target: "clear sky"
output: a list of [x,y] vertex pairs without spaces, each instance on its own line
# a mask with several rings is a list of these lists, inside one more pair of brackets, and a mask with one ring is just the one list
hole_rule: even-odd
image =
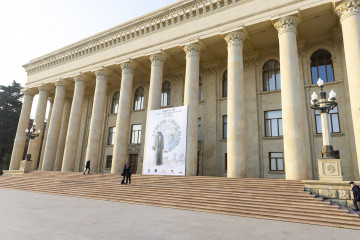
[[[163,7],[169,4],[176,2],[178,0],[0,0],[0,85],[9,85],[14,80],[24,85],[26,81],[26,74],[22,66],[31,60],[45,54],[122,23]],[[37,103],[35,100],[33,106]],[[35,111],[32,111],[32,117]]]

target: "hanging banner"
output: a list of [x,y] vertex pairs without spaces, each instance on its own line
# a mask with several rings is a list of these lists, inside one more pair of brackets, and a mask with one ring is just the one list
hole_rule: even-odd
[[180,106],[182,107],[169,108],[150,111],[148,118],[146,133],[146,144],[143,174],[156,175],[185,175],[186,144],[187,124],[187,106]]

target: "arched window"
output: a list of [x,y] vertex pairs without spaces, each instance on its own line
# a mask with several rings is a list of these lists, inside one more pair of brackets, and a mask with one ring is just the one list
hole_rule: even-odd
[[111,113],[116,113],[118,112],[119,100],[120,93],[118,92],[117,92],[113,95],[112,104]]
[[139,110],[143,109],[144,97],[144,88],[142,87],[138,87],[135,92],[134,97],[134,105],[133,109],[135,110]]
[[228,90],[227,88],[228,84],[227,79],[227,71],[225,71],[223,75],[222,84],[222,97],[227,97]]
[[161,103],[161,106],[169,106],[170,104],[171,89],[171,85],[169,81],[165,81],[162,85]]
[[203,100],[202,89],[202,79],[200,75],[199,80],[199,99],[197,100],[202,101]]
[[280,72],[280,65],[278,61],[274,60],[268,60],[264,65],[262,71],[263,69],[263,83],[264,91],[270,91],[279,90],[281,89]]
[[328,51],[321,49],[313,53],[310,59],[311,60],[311,64],[312,84],[316,84],[318,80],[318,78],[320,78],[325,82],[331,82],[335,81],[334,76],[334,72],[333,63],[331,58],[331,54]]

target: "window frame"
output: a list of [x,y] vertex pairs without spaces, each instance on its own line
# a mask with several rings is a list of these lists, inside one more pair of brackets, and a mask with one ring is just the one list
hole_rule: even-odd
[[[137,87],[134,93],[133,106],[133,110],[136,111],[143,110],[144,108],[144,91],[145,91],[143,86],[138,86],[140,87]],[[137,101],[137,98],[140,97],[140,101]],[[140,102],[139,103],[139,104],[136,103]],[[136,107],[139,106],[139,108]]]
[[[227,128],[228,130],[227,126],[228,128],[227,123],[227,115],[223,115],[222,118],[222,139],[227,139]],[[226,132],[225,129],[225,125],[226,127]],[[226,117],[226,121],[225,123],[225,119]]]
[[[328,117],[330,130],[331,135],[332,133],[336,134],[341,133],[341,126],[339,114],[339,108],[340,107],[336,106],[337,112],[335,113],[328,113]],[[316,111],[314,111],[315,125],[315,132],[316,134],[320,134],[324,133],[321,131],[320,133],[317,124],[317,117],[319,117],[320,121],[320,125],[321,123],[321,115],[318,110]],[[339,131],[338,132],[334,132],[333,129],[333,122],[332,115],[337,115],[338,122],[339,126],[338,124]]]
[[[120,96],[120,92],[118,91],[116,91],[113,95],[111,109],[111,113],[113,114],[117,114],[118,112],[119,100]],[[114,97],[118,94],[117,98]],[[117,104],[116,108],[114,108],[116,104]]]
[[[113,146],[115,141],[115,137],[116,127],[109,127],[108,132],[108,138],[107,145]],[[112,144],[110,141],[110,135],[112,139]],[[110,130],[114,129],[113,130],[113,131]]]
[[[334,82],[336,81],[335,77],[334,64],[332,59],[332,55],[328,50],[320,48],[312,53],[310,57],[310,65],[311,83],[313,84],[317,84],[317,81],[320,76],[319,74],[319,64],[318,63],[322,61],[323,65],[320,65],[321,66],[325,66],[325,69],[326,79],[321,79],[325,82],[324,83]],[[332,74],[333,78],[332,81],[328,81],[329,77],[328,76],[327,66],[326,61],[329,60],[331,61]],[[327,59],[325,54],[323,55],[323,59],[318,59],[317,56],[314,56],[315,54],[319,52],[319,51],[323,51],[327,52],[330,56],[331,57]],[[315,79],[313,79],[312,68],[313,68],[312,64],[313,65],[314,60],[311,59],[315,57],[315,61],[317,72],[317,78]]]
[[[142,124],[132,124],[131,127],[131,133],[130,144],[141,144],[142,130]],[[134,126],[140,126],[140,130],[133,130]],[[138,141],[136,143],[135,140],[136,138],[134,138],[134,134],[137,134],[137,137]]]
[[[274,172],[285,172],[285,168],[284,153],[282,152],[269,152],[269,171]],[[283,170],[278,170],[278,159],[281,159],[283,164]],[[275,159],[276,165],[276,170],[272,170],[271,167],[271,160],[274,159]],[[273,153],[282,153],[282,157],[276,157],[272,158],[271,155]]]
[[[166,107],[171,106],[171,82],[169,81],[164,81],[162,84],[161,101],[161,107]],[[167,97],[166,101],[166,105],[164,105],[165,101],[165,92]],[[164,85],[166,84],[168,83],[168,87]]]
[[228,73],[226,72],[228,72],[226,69],[222,75],[222,92],[221,94],[222,98],[227,98],[228,96]]
[[199,102],[203,101],[203,85],[202,78],[203,77],[199,76],[199,91],[198,95],[199,93],[198,100]]
[[[279,120],[282,119],[280,120],[284,119],[282,117],[280,118],[274,118],[267,119],[266,116],[266,112],[281,111],[281,115],[282,113],[282,109],[277,109],[279,110],[274,110],[264,111],[264,125],[265,137],[283,137],[283,135],[280,135]],[[276,136],[272,136],[272,125],[271,123],[270,125],[270,130],[271,136],[267,136],[266,129],[267,131],[266,125],[267,127],[266,122],[268,120],[270,120],[270,123],[272,119],[276,119],[277,121],[277,125],[278,135]]]
[[[277,80],[276,75],[277,77],[276,71],[279,71],[280,74],[281,72],[280,62],[278,60],[274,59],[269,59],[271,60],[266,61],[263,66],[262,69],[263,88],[264,93],[265,92],[269,92],[279,90],[281,90],[281,77],[280,75],[280,79]],[[270,89],[270,83],[269,85],[270,79],[270,72],[274,72],[275,80],[275,89],[273,90]],[[279,67],[280,68],[276,68],[275,66],[277,66],[274,64],[274,68],[272,69],[264,70],[265,66],[268,66],[268,62],[269,63],[273,61],[276,62]],[[269,90],[266,90],[265,85],[264,73],[266,73],[267,71],[267,78],[266,85],[268,89]],[[277,88],[277,81],[280,81],[280,88]]]
[[[112,165],[112,160],[113,156],[111,155],[107,155],[105,161],[105,169],[111,169]],[[108,167],[108,162],[110,159],[110,167]]]

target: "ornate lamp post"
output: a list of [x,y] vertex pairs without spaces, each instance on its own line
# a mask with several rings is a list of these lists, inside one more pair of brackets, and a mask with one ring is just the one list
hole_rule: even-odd
[[323,158],[334,158],[333,146],[331,144],[331,135],[329,127],[328,114],[330,110],[331,110],[338,105],[335,101],[336,97],[336,93],[332,90],[330,91],[328,100],[327,98],[326,100],[326,92],[323,91],[324,83],[324,82],[320,77],[317,82],[317,83],[321,90],[320,93],[320,99],[318,102],[318,95],[315,91],[311,96],[311,108],[320,112],[321,116],[322,135],[323,139],[323,145],[322,150]]
[[30,140],[29,141],[26,157],[26,161],[31,161],[31,154],[29,154],[31,139],[34,139],[39,136],[40,132],[40,130],[39,128],[36,132],[36,124],[34,121],[32,128],[28,129],[25,130],[26,137]]
[[328,100],[326,97],[326,92],[322,90],[324,86],[324,82],[320,77],[317,82],[317,83],[320,88],[320,100],[318,100],[318,95],[315,91],[311,96],[311,108],[320,112],[321,116],[322,136],[323,140],[322,153],[322,159],[318,159],[318,164],[319,176],[320,180],[337,181],[339,180],[342,181],[341,166],[340,159],[335,159],[334,154],[333,146],[331,144],[331,139],[328,116],[330,110],[331,110],[337,106],[336,97],[336,93],[332,90],[330,91]]

